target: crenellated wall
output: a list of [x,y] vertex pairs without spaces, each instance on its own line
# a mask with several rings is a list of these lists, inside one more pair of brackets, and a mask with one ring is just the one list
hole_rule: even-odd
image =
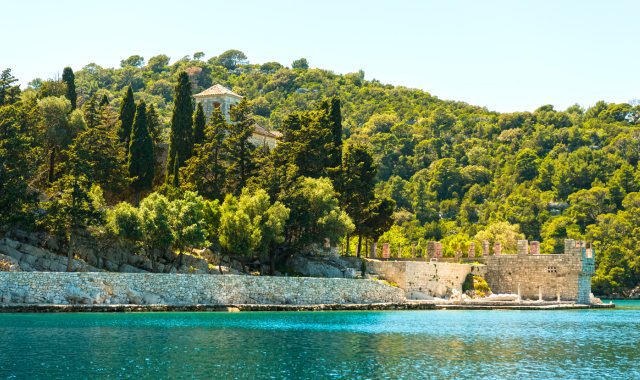
[[[502,294],[520,294],[522,299],[537,300],[541,297],[548,301],[556,300],[573,301],[583,304],[590,304],[591,278],[595,271],[595,252],[585,242],[566,239],[564,254],[539,254],[539,242],[518,241],[517,254],[501,254],[499,248],[494,256],[486,254],[474,260],[481,261],[484,265],[477,265],[444,262],[439,259],[432,261],[388,260],[368,260],[367,267],[369,271],[395,283],[406,292],[407,298],[414,299],[424,298],[428,296],[439,297],[448,297],[454,290],[461,291],[463,282],[469,273],[480,275],[485,278],[493,293]],[[488,244],[484,244],[486,253]]]

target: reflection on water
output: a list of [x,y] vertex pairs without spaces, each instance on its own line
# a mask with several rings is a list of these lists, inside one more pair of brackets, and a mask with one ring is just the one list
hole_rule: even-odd
[[554,311],[404,311],[382,312],[178,313],[102,314],[0,314],[0,378],[221,378],[402,378],[592,378],[613,377],[640,378],[640,302],[618,301],[619,308],[611,310]]

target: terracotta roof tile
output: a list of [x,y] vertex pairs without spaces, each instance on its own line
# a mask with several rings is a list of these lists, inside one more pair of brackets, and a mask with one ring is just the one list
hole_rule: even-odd
[[219,84],[216,84],[205,90],[199,93],[194,95],[194,97],[200,97],[220,95],[227,95],[239,98],[243,97],[233,92],[229,89]]
[[260,135],[268,137],[277,138],[279,137],[274,133],[273,132],[266,129],[258,124],[254,124],[254,133]]

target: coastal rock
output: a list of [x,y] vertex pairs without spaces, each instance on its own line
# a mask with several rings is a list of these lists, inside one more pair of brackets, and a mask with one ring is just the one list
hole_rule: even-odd
[[162,304],[163,302],[162,298],[159,296],[155,294],[151,293],[145,293],[142,298],[143,302],[148,305]]
[[[67,287],[65,298],[70,304],[93,304],[93,299],[89,295],[85,293],[79,288],[72,285]],[[26,302],[29,303],[31,302]]]
[[348,262],[334,255],[314,256],[306,255],[293,257],[287,262],[292,271],[299,273],[306,276],[317,277],[344,278],[355,278],[357,275],[356,269],[350,266]]
[[142,295],[135,291],[131,290],[127,290],[126,295],[127,293],[128,301],[127,303],[132,304],[142,304],[143,300]]
[[122,273],[144,273],[147,272],[139,268],[126,264],[122,264],[119,268],[119,270],[118,271]]
[[630,290],[627,298],[632,299],[640,299],[640,286],[638,286]]

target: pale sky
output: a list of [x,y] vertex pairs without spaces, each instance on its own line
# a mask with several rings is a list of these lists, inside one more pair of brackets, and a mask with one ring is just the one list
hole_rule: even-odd
[[343,73],[364,70],[368,79],[425,90],[442,99],[457,100],[503,112],[533,110],[542,104],[552,104],[560,111],[577,102],[585,108],[600,100],[623,103],[640,97],[640,76],[638,72],[640,57],[640,1],[512,0],[364,1],[245,1],[237,0],[215,1],[114,0],[100,1],[60,0],[56,1],[13,0],[3,2],[0,23],[3,39],[0,45],[0,70],[9,67],[23,85],[35,77],[48,78],[60,75],[65,65],[78,70],[92,61],[104,67],[118,67],[120,60],[134,54],[147,58],[165,53],[174,61],[198,51],[206,52],[205,59],[232,48],[245,52],[252,64],[276,61],[289,66],[294,59],[306,57],[311,66]]

